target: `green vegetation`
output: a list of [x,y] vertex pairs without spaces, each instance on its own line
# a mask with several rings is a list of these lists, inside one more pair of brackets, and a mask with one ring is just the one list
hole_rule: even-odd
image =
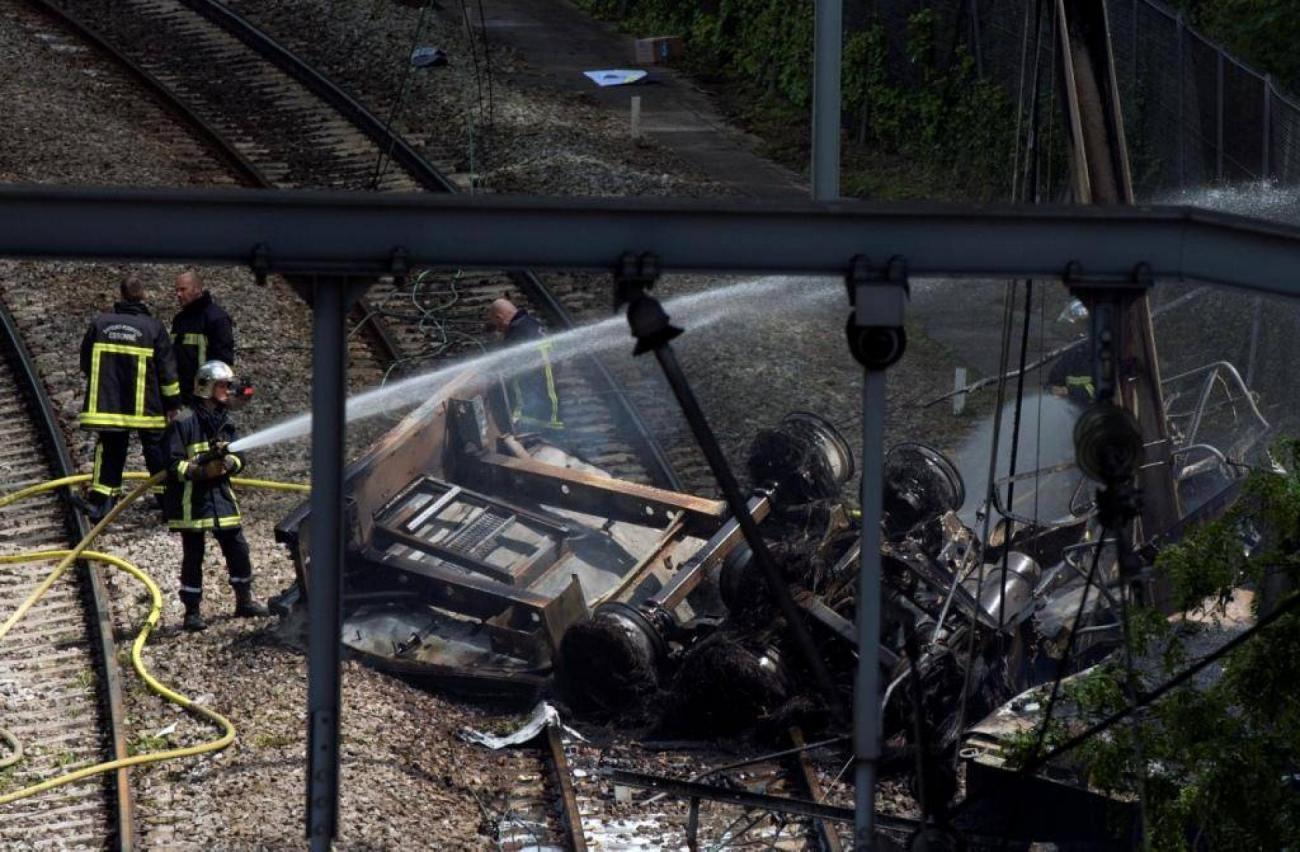
[[0,795],[8,793],[17,788],[17,783],[16,775],[18,766],[16,764],[0,769]]
[[[961,46],[946,56],[938,47],[939,22],[933,9],[921,9],[909,17],[905,53],[915,81],[905,84],[889,74],[884,27],[871,18],[862,29],[846,33],[843,57],[843,109],[856,130],[843,151],[843,194],[881,199],[935,198],[988,200],[1007,197],[1015,123],[1013,103],[997,85],[977,77],[972,59]],[[699,77],[721,88],[741,122],[769,142],[768,154],[795,168],[805,168],[808,156],[808,113],[812,93],[813,3],[788,0],[720,0],[710,3],[680,0],[576,0],[594,15],[617,19],[626,28],[640,34],[681,34],[687,43],[685,66]]]
[[164,750],[170,747],[170,741],[168,736],[153,735],[142,731],[129,741],[127,745],[129,755],[145,754]]
[[293,735],[285,734],[259,733],[252,738],[252,745],[258,749],[274,749],[292,746],[298,743],[299,739]]
[[1300,52],[1295,48],[1300,41],[1300,0],[1176,0],[1175,5],[1188,12],[1192,23],[1209,37],[1220,42],[1234,55],[1276,76],[1281,87],[1294,91],[1300,88]]
[[[1190,848],[1259,849],[1294,848],[1300,839],[1300,797],[1295,788],[1300,761],[1300,612],[1291,611],[1222,660],[1222,676],[1207,685],[1180,687],[1147,709],[1135,724],[1125,721],[1084,745],[1076,756],[1094,787],[1128,797],[1136,796],[1143,773],[1152,848],[1173,850]],[[1210,615],[1222,615],[1236,587],[1253,587],[1255,616],[1280,601],[1266,591],[1300,583],[1300,441],[1284,441],[1278,452],[1290,474],[1251,473],[1238,503],[1222,518],[1206,525],[1160,555],[1156,566],[1170,577],[1176,602],[1185,613],[1206,607]],[[1131,642],[1135,652],[1159,659],[1157,676],[1168,677],[1189,664],[1185,643],[1198,628],[1191,622],[1169,622],[1152,609],[1132,614]],[[1096,721],[1125,706],[1124,673],[1119,662],[1107,662],[1064,688],[1063,697],[1080,708],[1080,725]],[[1017,738],[1012,750],[1014,762],[1022,764],[1031,754],[1036,731]],[[1056,723],[1048,733],[1048,749],[1072,731]],[[1249,556],[1243,542],[1259,540]]]

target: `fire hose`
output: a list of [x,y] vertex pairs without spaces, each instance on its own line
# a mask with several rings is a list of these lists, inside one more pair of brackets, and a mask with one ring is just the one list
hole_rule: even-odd
[[[200,744],[135,755],[82,768],[0,796],[0,806],[64,785],[131,766],[143,765],[200,755],[224,749],[234,741],[236,733],[233,723],[223,715],[170,688],[153,677],[142,662],[142,650],[160,619],[163,603],[162,593],[156,582],[136,565],[122,558],[88,549],[94,541],[130,504],[162,482],[167,475],[165,471],[157,474],[128,473],[125,478],[142,481],[100,520],[73,549],[42,550],[0,556],[0,564],[15,564],[58,559],[57,565],[0,627],[0,641],[48,591],[75,561],[83,559],[106,563],[129,574],[145,586],[151,598],[150,611],[132,645],[131,660],[134,669],[151,691],[199,718],[212,723],[222,731],[221,736]],[[47,481],[0,497],[0,508],[38,494],[88,481],[91,475],[83,474]],[[0,760],[0,770],[13,766],[23,758],[22,742],[8,730],[0,727],[0,738],[12,752]],[[232,478],[235,485],[286,491],[309,491],[309,485],[254,479]]]

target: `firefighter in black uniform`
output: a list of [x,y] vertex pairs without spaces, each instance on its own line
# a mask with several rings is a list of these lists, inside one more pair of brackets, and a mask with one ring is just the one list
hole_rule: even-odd
[[267,616],[267,610],[252,599],[252,569],[248,545],[242,533],[240,511],[229,478],[244,468],[243,456],[223,450],[238,437],[229,415],[233,370],[222,361],[208,361],[198,369],[193,390],[194,406],[174,420],[167,434],[167,450],[171,471],[166,496],[168,526],[181,533],[183,554],[179,593],[185,608],[183,629],[194,632],[207,627],[200,613],[206,531],[212,531],[226,561],[229,580],[236,597],[235,617]]
[[536,353],[537,366],[514,371],[506,380],[512,419],[515,424],[533,430],[561,431],[565,427],[560,417],[560,402],[550,355],[552,345],[538,320],[503,297],[493,302],[488,310],[488,325],[499,334],[509,347],[536,341],[535,349],[525,350]]
[[222,362],[233,369],[235,362],[235,349],[232,320],[226,311],[216,303],[196,272],[189,270],[179,274],[175,280],[175,292],[180,309],[173,319],[171,329],[183,399],[186,404],[193,404],[194,380],[200,365],[213,360]]
[[143,300],[146,289],[139,279],[129,276],[120,283],[121,299],[110,312],[98,314],[91,322],[80,347],[80,368],[87,377],[87,389],[80,421],[81,427],[98,432],[87,513],[95,522],[109,511],[120,491],[131,429],[138,433],[147,469],[154,474],[164,469],[166,461],[161,443],[164,429],[180,407],[178,377],[171,342],[163,325],[151,315]]

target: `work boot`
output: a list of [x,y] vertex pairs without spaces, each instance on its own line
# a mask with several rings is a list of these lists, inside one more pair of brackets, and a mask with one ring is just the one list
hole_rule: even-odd
[[83,497],[77,494],[72,494],[71,499],[73,506],[84,514],[91,525],[96,524],[105,517],[114,506],[117,501],[112,497],[101,497],[97,499]]
[[196,632],[204,630],[207,626],[200,612],[200,607],[198,603],[191,604],[187,603],[185,609],[185,614],[182,627],[186,632]]
[[254,601],[251,590],[251,584],[244,583],[235,586],[236,604],[234,615],[241,618],[254,617],[263,617],[268,616],[269,612],[266,607]]

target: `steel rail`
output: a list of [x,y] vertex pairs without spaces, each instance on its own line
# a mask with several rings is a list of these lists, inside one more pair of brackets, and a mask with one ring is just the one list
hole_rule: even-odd
[[[125,708],[108,592],[99,571],[86,562],[81,562],[83,575],[87,580],[84,589],[88,631],[97,650],[99,668],[98,673],[104,718],[107,723],[109,746],[114,760],[127,758],[128,750],[125,734]],[[14,370],[31,405],[33,420],[44,441],[48,459],[57,478],[69,476],[76,472],[52,404],[39,377],[35,362],[7,306],[0,301],[0,345]],[[122,768],[112,774],[110,811],[115,830],[112,849],[128,852],[134,848],[135,830],[135,814],[127,768]],[[60,501],[65,508],[70,547],[84,539],[91,529],[82,514],[73,508],[68,490],[60,490]]]
[[[452,195],[458,191],[456,185],[424,158],[387,124],[335,84],[248,20],[225,5],[211,0],[179,0],[186,6],[223,29],[307,88],[349,120],[429,192]],[[672,490],[682,491],[682,484],[664,451],[630,403],[621,385],[598,358],[584,355],[584,365],[607,390],[622,426],[632,431],[636,448],[656,485]],[[566,330],[575,326],[572,316],[538,276],[526,269],[515,269],[508,272],[513,281],[541,306],[548,319],[555,325]]]
[[555,724],[548,724],[540,737],[544,740],[543,749],[554,773],[561,803],[561,820],[567,836],[570,852],[587,852],[587,845],[571,770],[564,749],[559,726]]
[[[321,99],[396,161],[418,185],[433,194],[456,193],[456,185],[369,110],[250,21],[221,4],[203,0],[179,0],[184,6],[236,39]],[[269,189],[275,187],[271,179],[216,128],[196,114],[167,84],[140,66],[87,23],[52,0],[28,0],[36,7],[58,20],[111,58],[147,89],[224,160],[241,182],[253,188]],[[666,454],[633,407],[619,382],[597,357],[583,356],[584,365],[610,402],[610,414],[656,486],[680,491],[683,486]],[[403,360],[406,354],[382,316],[362,297],[352,311],[355,322],[390,363]],[[539,307],[555,328],[573,329],[575,322],[554,293],[531,271],[509,270],[509,276]],[[313,281],[302,276],[286,275],[294,289],[307,300]]]

